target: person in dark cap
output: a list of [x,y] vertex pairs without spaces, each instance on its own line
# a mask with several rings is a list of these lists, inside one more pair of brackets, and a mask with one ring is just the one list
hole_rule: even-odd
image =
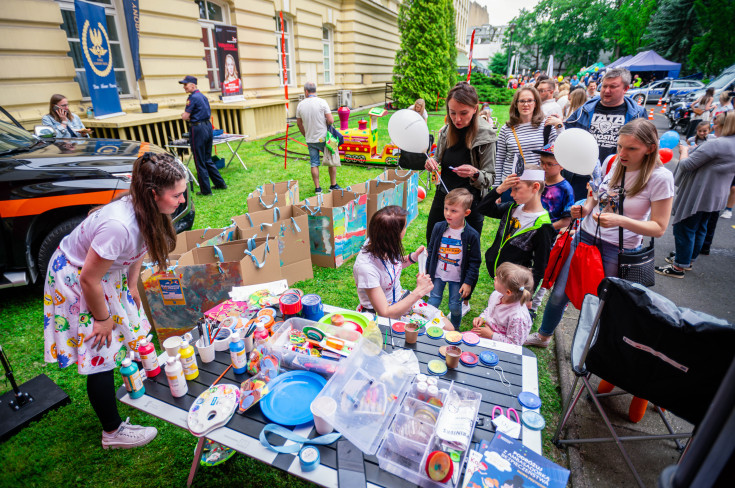
[[213,129],[210,120],[211,112],[208,100],[197,88],[197,77],[187,76],[178,83],[184,85],[185,92],[189,94],[186,104],[185,111],[182,115],[182,119],[190,122],[190,144],[194,157],[200,190],[197,194],[202,196],[211,195],[210,177],[215,189],[226,189],[227,185],[212,160]]

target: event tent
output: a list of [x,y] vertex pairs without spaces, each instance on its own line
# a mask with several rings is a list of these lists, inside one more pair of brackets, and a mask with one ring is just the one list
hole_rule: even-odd
[[628,55],[619,58],[611,63],[604,68],[608,69],[616,67],[629,60],[633,57],[632,55]]
[[628,60],[617,65],[618,68],[626,68],[632,72],[666,72],[668,77],[673,78],[677,78],[681,69],[681,64],[669,61],[660,56],[656,52],[651,50],[642,52]]

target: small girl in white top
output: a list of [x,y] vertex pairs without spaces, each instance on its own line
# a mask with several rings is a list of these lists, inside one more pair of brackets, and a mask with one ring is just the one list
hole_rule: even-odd
[[519,345],[523,345],[530,331],[532,324],[532,320],[526,304],[531,301],[533,290],[533,277],[529,268],[506,262],[497,267],[495,281],[495,290],[491,295],[488,301],[488,305],[481,315],[473,320],[473,331],[482,337],[497,341]]

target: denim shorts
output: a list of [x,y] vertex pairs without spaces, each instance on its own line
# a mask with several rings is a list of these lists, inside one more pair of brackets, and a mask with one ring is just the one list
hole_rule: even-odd
[[315,143],[307,143],[308,151],[309,149],[310,163],[311,167],[319,167],[321,164],[321,159],[320,152],[324,152],[325,148],[325,142],[317,142]]

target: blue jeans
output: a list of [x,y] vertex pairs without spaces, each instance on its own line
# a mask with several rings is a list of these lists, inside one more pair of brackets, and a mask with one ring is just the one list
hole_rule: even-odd
[[700,252],[707,233],[708,224],[710,217],[710,212],[705,212],[701,211],[678,222],[673,225],[673,233],[675,240],[675,251],[676,249],[675,262],[676,266],[681,267],[689,267],[693,260],[698,256]]
[[450,320],[456,331],[459,330],[462,318],[462,298],[459,291],[462,284],[458,282],[445,282],[438,278],[434,277],[434,288],[430,294],[428,301],[428,304],[438,308],[442,301],[445,287],[445,285],[448,285],[449,291],[449,300]]
[[[569,300],[565,291],[572,257],[580,241],[592,245],[595,240],[593,236],[580,229],[573,239],[569,255],[559,273],[548,299],[539,331],[543,336],[551,336],[560,322]],[[619,248],[618,244],[612,244],[598,239],[598,248],[601,254],[605,278],[618,276],[618,254]],[[633,249],[626,251],[630,252],[640,251],[641,245]]]
[[311,167],[319,167],[321,163],[320,152],[324,152],[325,148],[325,142],[317,142],[315,143],[307,143],[310,159],[310,163]]

